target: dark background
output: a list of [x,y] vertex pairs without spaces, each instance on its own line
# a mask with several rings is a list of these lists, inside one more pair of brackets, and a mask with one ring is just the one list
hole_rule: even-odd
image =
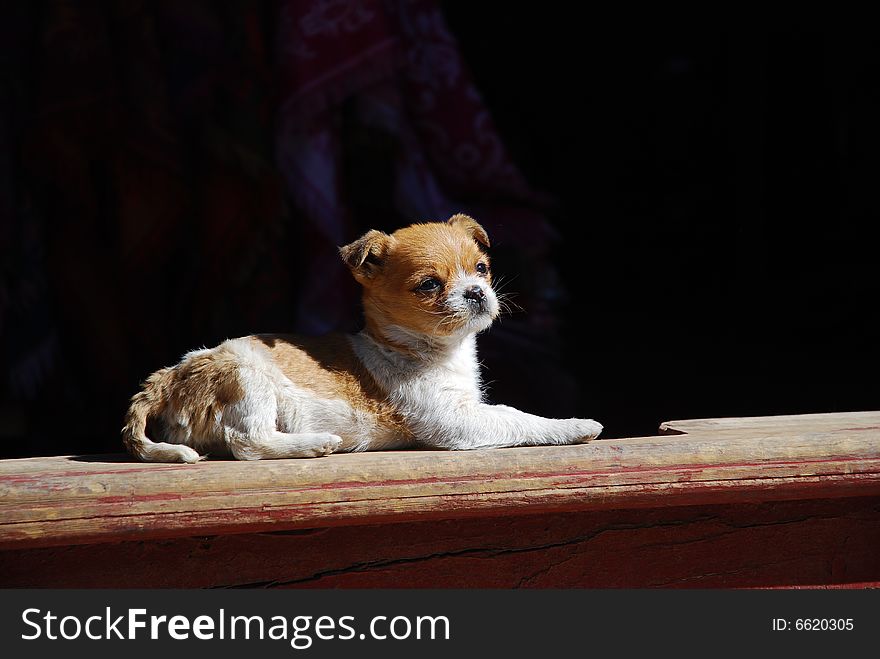
[[877,409],[877,249],[878,53],[876,41],[854,32],[774,32],[671,29],[662,23],[654,29],[550,20],[511,6],[501,29],[492,30],[493,17],[450,11],[450,19],[511,148],[532,182],[559,195],[565,206],[555,221],[567,238],[559,255],[572,301],[567,314],[567,339],[588,405],[614,436],[649,432],[663,419]]
[[[876,38],[848,31],[772,32],[605,22],[513,3],[442,2],[440,6],[508,151],[531,185],[554,200],[542,208],[560,238],[536,260],[522,256],[515,240],[499,247],[493,270],[509,279],[525,312],[481,340],[492,399],[551,416],[593,416],[606,426],[605,438],[655,434],[659,422],[670,419],[877,409],[877,246],[880,65]],[[295,255],[304,233],[294,204],[280,192],[260,196],[280,200],[267,214],[285,218],[285,233],[262,243],[274,266],[223,291],[226,270],[192,262],[182,247],[160,274],[164,282],[151,299],[127,294],[131,282],[108,271],[92,279],[71,277],[77,263],[108,258],[101,236],[118,235],[111,199],[99,200],[90,220],[73,219],[44,184],[46,167],[33,144],[47,134],[33,114],[45,69],[39,34],[52,3],[33,3],[34,9],[9,10],[3,27],[12,44],[4,57],[3,133],[4,255],[0,337],[6,377],[0,409],[0,455],[11,456],[119,450],[118,429],[128,399],[148,372],[174,362],[186,350],[230,336],[301,326],[298,283],[309,262]],[[178,234],[197,242],[228,227],[215,222],[210,203],[174,219]],[[388,199],[355,206],[351,237],[371,226],[390,230],[415,218],[376,215]],[[541,285],[552,292],[547,333],[524,329],[525,343],[516,343],[517,322],[526,323]],[[54,327],[44,361],[22,385],[20,358],[47,327]],[[270,52],[264,61],[246,62],[245,77],[256,85],[273,86]],[[178,181],[211,193],[238,180],[233,169],[217,176]],[[230,103],[216,130],[235,132],[248,108]],[[203,303],[194,316],[169,324],[167,316],[194,298]],[[261,28],[271,34],[274,4],[266,2],[254,13]],[[161,40],[166,66],[188,66],[187,57]],[[368,156],[375,145],[359,134],[347,134],[347,146]],[[271,182],[270,140],[257,136],[255,143]],[[556,268],[559,284],[535,283],[534,272]],[[255,111],[268,135],[273,113],[271,102]],[[374,176],[369,158],[360,157],[352,177]],[[91,161],[91,181],[109,177],[98,156]],[[149,55],[125,50],[126,66],[135,68]],[[199,131],[183,107],[179,114],[186,135]],[[233,15],[248,3],[218,3]],[[254,287],[274,294],[254,304]]]

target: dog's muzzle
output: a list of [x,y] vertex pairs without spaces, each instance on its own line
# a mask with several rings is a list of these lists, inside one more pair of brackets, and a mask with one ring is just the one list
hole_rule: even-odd
[[464,291],[463,296],[472,310],[481,312],[486,311],[486,296],[482,287],[478,285],[472,285]]

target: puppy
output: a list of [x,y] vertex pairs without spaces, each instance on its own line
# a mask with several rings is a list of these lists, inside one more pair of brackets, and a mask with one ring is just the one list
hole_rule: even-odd
[[304,338],[282,335],[258,335],[229,340],[214,348],[189,352],[178,365],[155,372],[132,399],[121,435],[128,451],[142,461],[194,463],[206,454],[231,455],[240,460],[316,457],[338,452],[396,449],[417,446],[447,449],[479,449],[516,446],[584,443],[598,436],[603,426],[590,419],[546,419],[506,406],[483,403],[475,340],[476,334],[489,328],[499,312],[499,303],[491,284],[487,233],[475,220],[459,213],[445,222],[415,224],[388,235],[374,230],[339,250],[343,260],[362,287],[366,326],[359,334]]

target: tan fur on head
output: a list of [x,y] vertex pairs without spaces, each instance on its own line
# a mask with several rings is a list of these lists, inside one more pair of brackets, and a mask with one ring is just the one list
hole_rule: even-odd
[[460,227],[470,234],[472,238],[487,248],[491,246],[487,233],[481,225],[468,215],[462,214],[455,214],[448,221],[449,224],[456,225]]
[[[388,328],[427,337],[441,337],[455,335],[474,322],[474,316],[467,304],[456,304],[463,286],[480,287],[485,300],[481,330],[486,328],[498,314],[498,304],[492,290],[488,256],[480,247],[489,245],[489,239],[484,229],[472,218],[459,214],[444,222],[420,223],[400,229],[389,235],[373,230],[340,250],[343,259],[363,288],[363,300],[368,331],[384,341],[390,339]],[[438,284],[436,288],[426,290],[422,284],[434,279]]]
[[340,254],[344,262],[350,269],[355,278],[360,282],[375,275],[382,266],[393,241],[391,237],[384,233],[376,230],[371,230],[354,242],[340,248]]

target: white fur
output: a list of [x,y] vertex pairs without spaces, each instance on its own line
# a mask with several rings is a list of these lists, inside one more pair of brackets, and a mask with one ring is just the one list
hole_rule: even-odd
[[[363,332],[351,339],[356,354],[386,394],[393,407],[402,415],[418,444],[449,449],[472,449],[586,442],[598,436],[603,428],[598,422],[587,419],[549,419],[526,413],[507,406],[486,404],[483,400],[476,349],[476,334],[489,327],[499,311],[499,304],[494,291],[484,278],[459,271],[445,302],[451,313],[468,318],[461,331],[451,336],[424,336],[392,325],[383,329],[387,339],[417,351],[413,357],[384,345]],[[485,296],[483,311],[474,310],[464,297],[464,291],[475,285],[480,286]]]
[[470,334],[444,347],[412,357],[406,356],[377,342],[364,332],[352,338],[355,352],[388,396],[393,405],[403,416],[419,444],[456,450],[505,447],[527,445],[566,444],[589,441],[599,435],[603,427],[592,419],[549,419],[529,414],[507,406],[485,404],[480,386],[474,334]]
[[[499,304],[495,292],[482,277],[467,274],[464,270],[459,270],[454,285],[447,296],[446,305],[454,315],[469,316],[469,321],[463,329],[466,334],[480,332],[488,328],[499,312]],[[465,290],[475,285],[482,289],[485,299],[485,312],[477,315],[473,313],[464,295]]]

